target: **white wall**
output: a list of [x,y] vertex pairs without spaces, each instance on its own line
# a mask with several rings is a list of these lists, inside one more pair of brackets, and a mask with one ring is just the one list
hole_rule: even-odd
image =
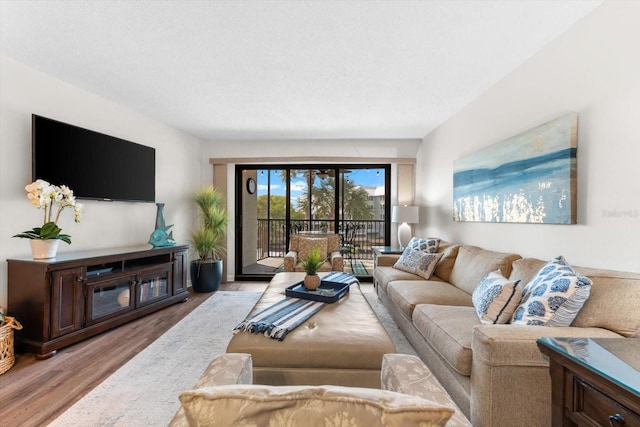
[[[573,264],[638,272],[640,268],[640,95],[640,2],[611,1],[605,3],[571,29],[509,75],[459,113],[425,137],[418,156],[417,177],[417,198],[426,219],[421,225],[419,233],[502,251],[514,252],[547,260],[561,253]],[[453,162],[456,158],[505,139],[568,112],[578,112],[578,225],[544,225],[477,223],[456,223],[452,221],[452,184]]]
[[[306,140],[284,141],[211,141],[203,143],[201,162],[201,183],[206,184],[211,184],[212,168],[208,159],[239,158],[247,159],[246,163],[262,163],[264,158],[279,158],[278,163],[287,163],[289,157],[339,157],[348,158],[350,163],[359,163],[353,159],[363,158],[362,163],[367,163],[366,158],[415,158],[420,144],[420,140],[406,139],[374,139],[370,140]],[[235,170],[235,164],[229,164],[227,180],[228,208],[230,216],[227,251],[227,280],[234,280],[235,272],[235,194],[234,188]],[[393,164],[391,170],[392,204],[397,201],[397,166]],[[391,233],[393,240],[396,232],[393,226]],[[304,163],[298,161],[294,163]]]
[[[193,219],[193,210],[188,199],[189,193],[198,188],[200,176],[200,140],[155,121],[12,60],[0,56],[0,261],[0,305],[7,306],[7,269],[5,259],[30,255],[29,244],[26,239],[10,238],[14,234],[41,225],[41,213],[28,202],[24,188],[31,180],[31,114],[37,114],[156,148],[156,201],[165,203],[165,216],[167,224],[173,224],[174,238],[180,242],[186,241]],[[59,225],[72,237],[72,245],[60,244],[59,253],[78,251],[94,248],[106,248],[145,244],[155,226],[156,205],[149,203],[101,202],[80,200],[86,207],[81,223],[73,223],[71,211],[64,211]],[[74,167],[62,160],[59,167]]]

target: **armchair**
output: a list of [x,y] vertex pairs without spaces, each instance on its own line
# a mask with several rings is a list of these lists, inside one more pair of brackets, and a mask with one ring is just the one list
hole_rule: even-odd
[[305,271],[299,262],[306,257],[309,251],[319,245],[322,251],[326,256],[327,260],[320,269],[320,271],[344,271],[343,255],[340,252],[340,236],[336,234],[320,237],[309,237],[293,234],[291,237],[289,250],[284,258],[284,272]]
[[472,426],[431,372],[417,356],[402,354],[384,354],[382,364],[381,389],[331,386],[274,386],[252,385],[252,360],[250,354],[228,353],[215,357],[193,389],[180,394],[181,407],[169,425],[171,427],[185,427],[191,425],[235,425],[239,423],[250,425],[283,425],[286,419],[286,425],[325,426],[328,420],[337,425],[342,421],[349,421],[349,425],[388,426],[410,425],[451,426]]

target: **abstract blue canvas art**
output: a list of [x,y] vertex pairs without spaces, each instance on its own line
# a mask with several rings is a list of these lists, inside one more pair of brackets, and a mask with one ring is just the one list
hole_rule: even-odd
[[566,224],[576,224],[577,113],[570,113],[486,148],[454,160],[453,195],[453,216],[455,221]]

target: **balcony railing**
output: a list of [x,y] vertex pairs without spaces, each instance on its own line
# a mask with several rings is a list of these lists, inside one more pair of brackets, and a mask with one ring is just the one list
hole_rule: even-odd
[[[339,221],[336,227],[335,221],[319,220],[293,220],[291,224],[291,234],[320,233],[336,233],[340,234],[341,251],[345,257],[353,259],[373,259],[372,246],[381,246],[385,244],[385,223],[381,220],[349,220]],[[270,257],[284,257],[287,251],[286,242],[286,220],[258,219],[257,248],[257,259],[259,260]]]

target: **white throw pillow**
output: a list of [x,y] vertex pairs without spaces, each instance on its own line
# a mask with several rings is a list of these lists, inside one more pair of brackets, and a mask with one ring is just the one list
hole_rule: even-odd
[[547,326],[570,326],[573,321],[589,296],[592,282],[589,278],[579,275],[567,262],[563,256],[559,256],[546,264],[523,289],[521,303],[514,313],[511,323],[516,324]]
[[481,323],[486,324],[504,324],[509,322],[514,312],[519,305],[521,300],[521,293],[518,288],[519,280],[512,281],[502,276],[500,269],[486,275],[476,287],[472,295],[472,301]]
[[397,269],[418,275],[428,280],[432,275],[438,263],[442,257],[444,253],[433,253],[425,252],[407,247],[393,267]]

